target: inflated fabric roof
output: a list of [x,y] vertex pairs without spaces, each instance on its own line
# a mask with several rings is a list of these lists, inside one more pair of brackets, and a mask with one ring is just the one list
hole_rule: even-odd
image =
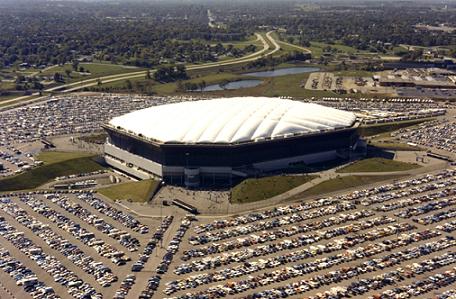
[[132,112],[111,120],[109,124],[115,127],[119,127],[132,133],[164,143],[234,143],[261,140],[265,138],[288,137],[297,134],[306,134],[352,126],[356,118],[353,113],[339,110],[315,104],[277,98],[257,97],[236,97],[178,103],[152,107]]

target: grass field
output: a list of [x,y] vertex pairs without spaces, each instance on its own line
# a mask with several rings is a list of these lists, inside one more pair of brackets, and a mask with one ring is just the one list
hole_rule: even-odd
[[281,96],[304,97],[321,96],[335,96],[335,93],[328,91],[320,91],[308,90],[303,87],[309,76],[308,72],[303,74],[289,75],[270,78],[263,78],[264,82],[256,87],[233,90],[227,90],[210,92],[208,94],[220,96],[268,96],[272,97]]
[[[283,96],[302,97],[335,96],[336,94],[330,91],[308,90],[303,87],[308,78],[309,73],[304,73],[268,78],[257,78],[263,80],[263,83],[255,87],[249,88],[245,88],[234,90],[227,90],[206,92],[203,94],[218,96]],[[187,82],[198,83],[204,80],[207,85],[219,83],[223,81],[234,81],[242,79],[255,79],[255,77],[249,76],[244,76],[237,72],[224,72],[212,73],[205,71],[188,71],[192,75],[192,79],[181,82],[184,84]],[[177,92],[177,82],[162,84],[151,81],[152,89],[157,95],[173,95],[186,92]],[[120,81],[104,84],[100,87],[124,88],[126,85],[125,81]],[[129,79],[133,84],[136,82],[145,82],[144,78]],[[292,67],[297,65],[291,64],[283,64],[279,67]],[[196,92],[195,94],[201,95],[202,93]],[[92,89],[96,90],[96,86]],[[194,94],[189,92],[186,94]]]
[[422,123],[426,121],[433,120],[430,118],[425,119],[413,120],[381,124],[369,125],[365,125],[361,126],[358,130],[361,136],[366,137],[372,136],[388,132],[392,132],[398,130],[402,128],[413,126]]
[[101,63],[82,63],[77,67],[83,67],[85,70],[90,72],[90,75],[82,75],[77,72],[72,72],[69,79],[66,75],[65,70],[73,70],[71,65],[67,64],[62,66],[56,66],[51,68],[44,71],[39,75],[53,76],[57,72],[61,73],[64,77],[66,83],[70,83],[85,79],[89,79],[95,77],[112,75],[113,74],[117,74],[133,72],[144,70],[143,68],[127,67],[120,65]]
[[387,172],[404,171],[414,169],[421,167],[420,165],[398,161],[381,158],[371,158],[369,159],[362,160],[355,162],[352,164],[337,170],[336,172],[341,173],[371,172]]
[[249,179],[245,180],[236,186],[231,190],[231,203],[242,203],[253,202],[270,198],[283,193],[316,178],[317,176],[305,175],[307,176],[275,176],[256,179]]
[[4,95],[0,96],[0,106],[2,102],[8,100],[16,98],[21,96],[23,95],[17,94],[10,94],[8,95]]
[[45,152],[40,152],[37,157],[37,159],[42,161],[46,164],[58,163],[63,161],[75,159],[80,158],[89,157],[93,156],[93,154],[85,152],[71,152],[51,151],[43,151]]
[[361,70],[347,70],[345,71],[338,71],[334,72],[334,75],[336,76],[340,76],[357,77],[370,77],[375,74],[374,73],[374,72],[365,71]]
[[130,200],[136,202],[144,202],[148,200],[151,194],[158,186],[159,182],[155,180],[150,179],[136,182],[131,182],[123,183],[104,188],[98,189],[98,192],[113,200]]
[[292,199],[305,199],[306,197],[322,195],[326,193],[329,193],[346,189],[374,183],[386,180],[397,179],[404,176],[397,175],[399,176],[343,176],[328,180],[321,183],[312,187],[305,191],[292,197]]
[[[38,187],[59,176],[64,176],[87,172],[91,172],[102,169],[104,168],[95,161],[95,156],[90,156],[88,157],[81,157],[43,165],[26,172],[13,177],[0,180],[0,191],[9,191],[29,189],[33,189]],[[57,159],[53,160],[57,162]]]
[[[197,83],[205,81],[207,85],[219,83],[223,81],[233,81],[242,78],[242,76],[236,74],[230,73],[216,73],[216,74],[200,76],[193,78],[189,80],[183,81],[183,84],[188,83]],[[157,94],[164,95],[168,95],[173,94],[177,92],[177,83],[173,82],[173,83],[160,84],[156,84],[153,89]]]
[[101,144],[103,144],[108,136],[106,132],[105,134],[104,132],[102,133],[94,134],[83,136],[78,137],[78,139],[88,143]]
[[369,142],[368,144],[377,148],[388,150],[405,151],[418,151],[422,150],[420,147],[406,144],[405,143],[393,142],[388,141],[382,142],[375,141],[373,142]]
[[352,47],[347,46],[339,44],[330,44],[319,42],[310,42],[311,46],[309,48],[312,52],[312,56],[315,57],[320,57],[323,53],[325,48],[329,46],[336,49],[341,52],[349,54],[353,54],[359,52],[358,50]]

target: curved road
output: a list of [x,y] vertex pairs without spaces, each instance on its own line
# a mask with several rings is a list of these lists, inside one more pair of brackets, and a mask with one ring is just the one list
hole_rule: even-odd
[[[187,66],[187,70],[195,70],[215,67],[231,65],[253,61],[263,57],[272,55],[280,50],[280,46],[277,42],[271,35],[273,31],[266,32],[265,38],[263,35],[256,33],[257,39],[261,41],[264,47],[260,50],[245,56],[220,62],[215,62],[198,65],[191,65]],[[118,74],[88,79],[72,83],[62,85],[42,90],[45,92],[51,92],[65,89],[61,91],[65,93],[76,91],[87,87],[91,87],[97,85],[99,80],[103,83],[109,83],[129,79],[137,78],[145,76],[147,71],[139,71],[137,72]],[[10,103],[15,104],[19,101],[28,99],[28,98],[39,95],[35,93],[31,95],[15,98],[2,102],[2,104],[6,104]],[[47,98],[47,96],[41,96],[43,97],[34,98],[27,101],[22,101],[21,104],[25,104],[41,100]],[[275,47],[272,51],[268,52],[271,48],[269,42]],[[150,70],[152,74],[155,70]],[[3,108],[9,107],[7,106]]]

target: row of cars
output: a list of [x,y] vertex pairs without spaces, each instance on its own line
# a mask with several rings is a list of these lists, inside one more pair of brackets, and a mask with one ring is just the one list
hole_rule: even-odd
[[99,212],[104,215],[108,216],[130,229],[141,234],[145,234],[149,232],[149,229],[147,225],[143,224],[137,219],[133,216],[122,211],[116,208],[104,201],[98,198],[91,192],[85,192],[77,196],[77,198],[87,203],[94,208]]
[[230,227],[236,227],[242,225],[246,225],[258,221],[263,221],[272,218],[291,214],[307,210],[339,203],[338,199],[328,198],[313,200],[315,201],[297,203],[273,208],[260,211],[253,212],[224,219],[217,219],[210,223],[204,224],[196,225],[194,229],[195,233],[200,234],[211,231],[222,229],[226,229]]
[[149,278],[145,290],[142,291],[138,299],[150,299],[158,288],[162,277],[161,276],[167,272],[169,266],[173,259],[174,255],[178,252],[179,246],[185,234],[189,228],[191,224],[196,218],[193,216],[185,216],[181,221],[180,225],[172,239],[167,246],[166,251],[160,263],[156,269],[156,274]]
[[[313,261],[285,267],[269,272],[264,272],[256,276],[250,275],[243,280],[226,282],[225,284],[207,288],[203,291],[190,293],[174,298],[177,299],[188,299],[211,298],[214,293],[218,298],[250,291],[250,295],[243,298],[274,298],[291,296],[324,286],[336,283],[340,284],[343,280],[349,280],[360,275],[377,271],[383,271],[383,273],[372,278],[362,279],[351,283],[342,297],[363,294],[370,290],[377,289],[409,277],[439,268],[456,262],[456,252],[445,253],[421,262],[410,264],[402,268],[388,272],[384,270],[405,261],[411,260],[453,247],[456,243],[454,239],[442,239],[422,246],[407,248],[402,251],[391,253],[354,264],[347,265],[334,271],[327,272],[323,275],[316,275],[306,279],[286,284],[286,280],[295,279],[321,269],[328,268],[343,261],[335,260],[333,265],[329,263],[322,265]],[[254,289],[280,282],[280,286],[264,291],[251,293]]]
[[137,251],[140,245],[139,240],[126,231],[118,229],[109,223],[104,220],[103,218],[96,215],[83,207],[79,204],[69,199],[68,197],[61,194],[52,193],[44,195],[46,199],[51,201],[71,214],[72,214],[94,227],[98,230],[107,235],[107,236],[116,240],[123,246],[132,252]]
[[[446,169],[433,174],[427,174],[420,177],[395,182],[361,190],[357,190],[346,194],[333,197],[329,197],[307,202],[297,203],[249,213],[224,219],[218,219],[206,224],[202,224],[195,226],[195,233],[202,236],[191,236],[190,241],[195,245],[206,242],[209,242],[212,238],[221,240],[227,234],[228,228],[235,228],[231,234],[238,231],[249,233],[256,230],[249,230],[247,225],[256,222],[258,222],[277,217],[284,216],[320,207],[337,204],[343,201],[355,201],[365,206],[381,203],[402,197],[439,188],[440,184],[451,185],[456,175],[456,169]],[[211,234],[207,232],[218,231]],[[448,183],[443,182],[448,181]]]
[[129,273],[122,281],[119,288],[116,291],[113,297],[113,299],[125,299],[128,293],[135,283],[136,281],[136,275]]
[[[431,183],[436,183],[438,184],[446,180],[452,180],[456,174],[456,169],[446,169],[433,174],[428,174],[410,179],[397,181],[395,182],[361,190],[357,190],[338,197],[343,198],[346,200],[354,200],[365,206],[381,203],[391,200],[396,199],[414,194],[423,192],[437,188],[437,186],[433,187]],[[427,188],[425,184],[430,184]]]
[[[201,259],[192,261],[189,263],[183,263],[176,267],[177,272],[188,273],[195,271],[201,271],[220,267],[224,267],[230,264],[244,262],[252,258],[256,258],[272,254],[279,254],[279,252],[287,250],[292,250],[296,253],[300,247],[316,242],[316,238],[304,238],[291,241],[286,239],[276,243],[265,245],[261,245],[254,248],[249,248],[238,251],[232,251],[213,256],[208,256]],[[409,223],[403,222],[401,223],[392,223],[384,227],[378,227],[364,233],[357,233],[338,239],[333,240],[323,245],[314,246],[317,248],[320,247],[326,252],[330,252],[347,248],[366,242],[372,241],[389,236],[413,230],[415,227]],[[312,248],[308,248],[307,252],[312,251]]]
[[133,111],[157,105],[180,102],[188,99],[180,97],[155,97],[136,95],[126,95],[104,94],[88,96],[87,95],[67,94],[64,96],[51,98],[46,101],[22,107],[15,109],[11,109],[1,113],[0,122],[0,145],[20,142],[18,143],[30,142],[46,137],[91,133],[100,131],[101,125],[114,117]]
[[[158,244],[158,243],[162,241],[164,233],[167,231],[172,222],[174,218],[173,216],[165,216],[162,220],[161,224],[156,230],[144,248],[143,253],[140,255],[139,260],[134,263],[131,268],[131,272],[138,272],[142,270],[149,259],[150,256]],[[125,299],[128,294],[130,290],[136,282],[136,276],[133,274],[128,274],[121,284],[119,289],[116,292],[113,299]],[[157,275],[150,277],[147,283],[147,289],[140,294],[141,298],[150,298],[147,296],[152,296],[153,292],[155,291],[159,284],[161,277]]]
[[401,129],[398,133],[402,139],[416,144],[437,149],[442,150],[449,152],[456,153],[456,126],[454,121],[444,120],[435,120],[435,121],[423,123],[413,130],[409,129]]
[[[424,279],[418,280],[410,284],[404,285],[387,290],[373,297],[372,299],[394,299],[401,298],[399,299],[412,298],[417,297],[423,295],[432,291],[436,291],[443,287],[450,285],[456,282],[456,266],[450,270],[435,274],[428,277]],[[439,295],[435,298],[442,299],[446,298],[448,299],[452,298],[456,298],[456,290],[451,290]]]
[[386,212],[391,211],[410,206],[420,203],[433,202],[436,200],[447,197],[455,192],[456,187],[452,186],[441,189],[436,192],[429,193],[424,195],[420,195],[416,194],[412,196],[406,198],[400,199],[396,199],[390,202],[382,204],[382,205],[375,208],[376,211]]
[[165,216],[160,225],[156,230],[148,242],[145,246],[143,252],[140,256],[138,261],[133,264],[131,270],[133,272],[137,272],[141,271],[144,267],[153,251],[159,242],[161,242],[164,234],[167,230],[171,224],[174,218],[173,216]]
[[[293,233],[287,234],[285,230],[278,229],[277,231],[272,231],[264,234],[269,235],[263,240],[262,240],[254,235],[244,238],[239,238],[235,240],[227,241],[220,243],[213,243],[189,250],[183,252],[182,260],[187,261],[196,257],[203,257],[211,254],[220,253],[249,246],[260,243],[263,243],[269,240],[273,240],[287,236],[288,237],[293,235]],[[280,226],[292,224],[324,216],[330,215],[355,209],[355,205],[347,202],[343,202],[338,204],[324,207],[303,213],[290,215],[272,222],[275,223],[273,227],[279,228]],[[314,237],[306,237],[306,239],[313,238],[319,238],[316,234]],[[191,245],[194,239],[194,238],[189,239]],[[235,235],[239,235],[239,233],[235,233]],[[299,239],[303,239],[302,235]]]
[[60,297],[54,293],[53,288],[45,285],[42,281],[39,281],[36,275],[32,270],[27,267],[20,261],[12,257],[8,251],[4,248],[0,248],[0,267],[4,272],[9,274],[16,282],[17,286],[22,286],[24,290],[30,294],[32,298],[37,299],[60,299]]
[[126,256],[124,252],[119,250],[110,244],[107,243],[100,239],[96,238],[94,233],[86,229],[71,219],[51,208],[42,200],[33,195],[24,195],[19,197],[20,200],[26,204],[33,210],[56,224],[61,229],[66,231],[85,244],[95,249],[99,255],[111,259],[112,262],[117,265],[123,265],[130,260],[130,257]]
[[69,180],[87,177],[90,176],[94,176],[106,173],[109,171],[102,169],[101,170],[97,170],[92,172],[86,172],[74,174],[63,176],[56,177],[54,180],[57,181]]
[[[422,215],[430,212],[440,210],[452,206],[456,204],[456,196],[451,197],[447,198],[442,198],[447,194],[441,194],[441,196],[432,200],[431,202],[428,202],[422,205],[407,208],[396,213],[395,214],[396,216],[407,219],[411,218],[415,216]],[[456,187],[452,191],[453,195],[456,191]],[[416,201],[416,203],[421,203],[421,201]]]
[[[318,218],[323,216],[332,215],[339,212],[352,210],[356,207],[354,204],[347,202],[340,202],[340,203],[323,207],[310,211],[298,212],[291,214],[246,225],[239,226],[232,228],[228,228],[214,232],[208,232],[192,236],[189,239],[189,243],[194,246],[208,243],[209,242],[215,242],[230,238],[233,238],[261,231],[275,229],[280,229],[280,227],[293,224],[299,225],[301,223],[310,219]],[[317,227],[310,228],[308,224],[303,224],[299,226],[304,230],[299,232],[308,231]]]
[[[451,290],[445,291],[444,292],[436,296],[435,299],[452,299],[456,298],[456,289]],[[449,273],[450,275],[450,277],[456,277],[456,269],[453,268],[452,271],[445,272],[445,274]]]
[[[416,214],[425,217],[435,217],[427,213],[437,210],[442,210],[451,217],[453,201],[456,169],[450,169],[377,186],[315,201],[272,208],[197,225],[188,243],[194,247],[184,252],[181,257],[186,263],[177,264],[173,272],[181,277],[168,281],[164,290],[165,295],[180,299],[193,298],[217,298],[245,293],[245,298],[277,298],[293,296],[299,294],[322,291],[321,296],[309,297],[330,299],[355,296],[367,298],[367,293],[386,287],[392,280],[396,285],[400,281],[453,263],[455,240],[443,233],[454,231],[451,222],[417,232],[417,226],[406,217],[403,222],[390,212],[404,208],[423,211]],[[345,203],[355,204],[356,209],[338,212],[302,220],[301,215],[311,214],[321,209]],[[416,258],[418,262],[406,266],[405,276],[396,276],[396,270],[386,272],[386,276],[367,274],[375,271],[382,272],[393,266]],[[367,233],[359,232],[362,222],[381,217],[393,222],[372,226]],[[308,241],[314,239],[316,243],[304,248],[293,247],[300,235]],[[336,269],[317,273],[307,284],[297,278],[332,267]],[[335,238],[324,244],[313,236],[318,233]],[[435,257],[438,252],[447,250],[451,253]],[[348,287],[341,287],[339,283],[345,280],[349,283]],[[345,226],[344,220],[347,215],[353,216]],[[347,239],[334,237],[347,232]],[[279,286],[263,291],[268,284]],[[369,279],[354,279],[362,274]],[[338,287],[330,288],[329,284],[338,283]],[[331,225],[339,226],[332,230]],[[426,256],[431,256],[423,263]]]
[[0,208],[6,213],[12,217],[21,224],[31,230],[33,234],[40,238],[53,249],[58,251],[75,265],[81,268],[85,272],[90,275],[92,275],[101,286],[106,287],[110,286],[113,282],[117,281],[117,277],[112,272],[112,270],[101,262],[97,262],[94,258],[87,254],[76,245],[59,235],[46,224],[38,220],[16,204],[10,198],[2,198],[0,201]]
[[450,233],[456,230],[456,220],[451,220],[453,221],[446,222],[441,225],[437,226],[436,228],[440,230],[445,232]]
[[423,217],[418,217],[411,219],[415,222],[420,224],[427,225],[438,222],[448,219],[454,219],[456,216],[456,209],[452,207],[452,209],[447,210],[428,215],[422,216]]
[[31,157],[31,153],[24,153],[18,150],[11,146],[10,146],[4,150],[0,149],[0,177],[7,176],[20,173],[26,170],[28,170],[35,166],[41,163],[38,161],[34,161]]
[[23,232],[19,231],[13,226],[6,222],[4,218],[0,218],[0,235],[37,264],[41,268],[52,276],[55,282],[67,288],[68,293],[76,299],[84,299],[88,298],[95,299],[101,299],[102,295],[96,292],[96,291],[89,283],[85,282],[72,271],[67,268],[55,257],[44,252],[42,248],[36,245],[33,241],[26,237],[25,237]]
[[[198,287],[200,285],[212,282],[217,282],[255,273],[267,269],[272,269],[290,263],[295,263],[302,260],[312,259],[316,266],[311,269],[325,269],[335,265],[345,263],[379,254],[379,253],[388,252],[394,249],[407,246],[416,242],[427,240],[442,235],[437,231],[426,230],[421,232],[414,232],[407,234],[403,234],[394,239],[386,240],[374,243],[368,243],[364,245],[355,247],[350,247],[339,253],[320,258],[318,256],[331,253],[337,249],[327,246],[311,246],[307,248],[267,258],[245,261],[243,264],[208,273],[197,274],[186,278],[171,281],[166,285],[165,294],[169,295],[179,290]],[[428,247],[436,244],[453,242],[446,238],[441,239],[423,245]]]
[[[179,290],[196,287],[200,285],[231,279],[241,276],[248,275],[253,275],[253,273],[266,269],[272,269],[288,263],[295,262],[301,260],[315,257],[321,253],[328,253],[332,251],[323,247],[319,247],[320,253],[308,248],[270,257],[247,261],[240,265],[222,269],[211,273],[205,272],[201,274],[197,274],[183,279],[175,280],[168,282],[165,294],[169,295]],[[342,253],[336,254],[320,259],[315,259],[312,262],[316,269],[322,269],[334,265],[339,264],[368,256],[396,248],[408,243],[402,238],[387,244],[379,243],[374,245],[382,245],[384,246],[364,247],[353,248]],[[382,225],[390,222],[387,218],[379,219],[370,222],[374,225]],[[439,232],[433,231],[422,235],[422,237],[428,238],[438,236]],[[179,273],[185,273],[186,268],[178,267]]]

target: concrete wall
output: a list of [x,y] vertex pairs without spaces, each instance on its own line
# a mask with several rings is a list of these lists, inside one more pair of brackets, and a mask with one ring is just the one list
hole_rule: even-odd
[[[147,174],[149,172],[156,176],[160,177],[164,176],[163,175],[162,165],[152,161],[136,155],[130,153],[124,150],[118,148],[108,143],[104,144],[104,151],[107,156],[105,156],[106,162],[114,167],[138,177],[137,173],[145,173],[140,176],[141,179],[146,173],[148,179],[153,175]],[[122,161],[110,158],[109,156],[112,156]],[[133,164],[133,167],[128,167],[128,163]],[[142,169],[146,170],[147,172],[140,171]]]

